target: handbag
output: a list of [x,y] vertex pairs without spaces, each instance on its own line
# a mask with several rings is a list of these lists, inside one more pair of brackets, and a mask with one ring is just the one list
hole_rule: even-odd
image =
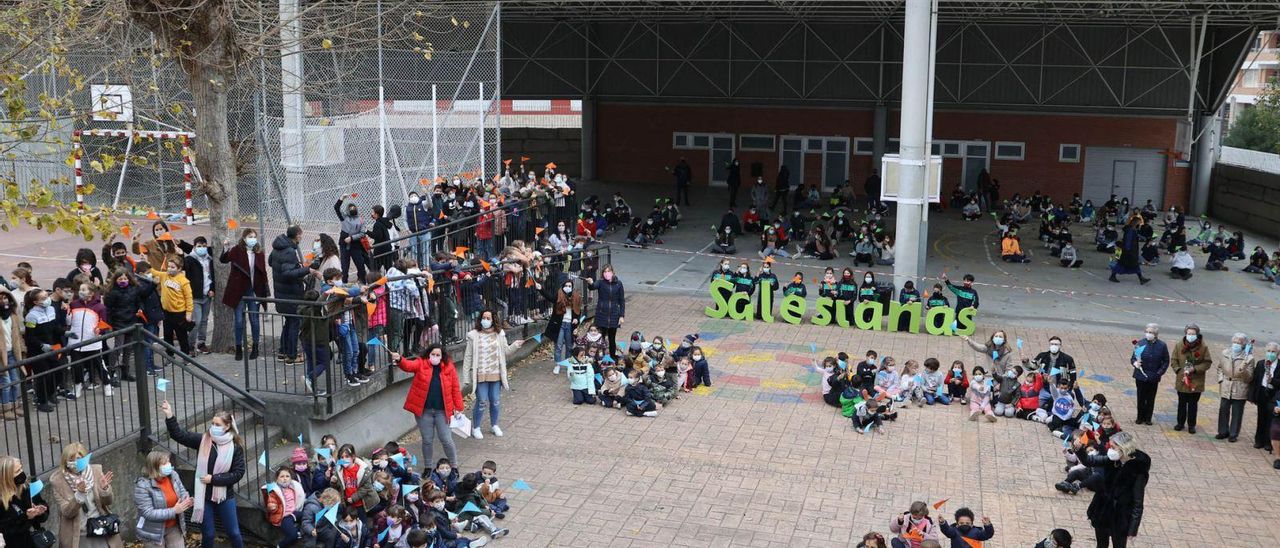
[[100,516],[87,519],[85,527],[86,536],[92,538],[101,538],[113,536],[119,534],[120,530],[120,521],[118,516],[114,514],[105,514]]
[[51,548],[57,545],[57,540],[53,533],[43,528],[38,528],[31,533],[31,545],[35,548]]

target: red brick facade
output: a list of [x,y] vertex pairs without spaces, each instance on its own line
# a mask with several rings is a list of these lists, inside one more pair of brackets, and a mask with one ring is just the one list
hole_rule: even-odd
[[[873,111],[865,109],[686,106],[604,103],[597,106],[598,174],[601,181],[671,183],[671,176],[665,169],[683,155],[693,168],[695,184],[707,184],[708,150],[673,150],[672,132],[834,136],[872,137]],[[1062,201],[1082,190],[1087,146],[1122,147],[1165,150],[1174,148],[1178,121],[1173,118],[1026,114],[995,112],[939,112],[935,116],[933,135],[939,140],[1015,141],[1025,143],[1025,160],[1015,161],[991,159],[991,175],[1000,180],[1003,196],[1040,190]],[[1176,167],[1171,159],[1166,170],[1165,205],[1187,205],[1191,171],[1190,167]],[[742,152],[738,154],[746,181],[750,164],[763,162],[766,180],[771,186],[778,167],[778,152]],[[947,158],[943,166],[943,195],[949,194],[959,182],[963,159]],[[850,179],[859,186],[871,169],[871,156],[853,155],[850,160]],[[1082,144],[1080,163],[1058,162],[1059,144]],[[898,113],[889,111],[889,136],[897,136]],[[817,181],[817,170],[806,168],[807,182]],[[817,161],[818,155],[806,155],[806,160]]]

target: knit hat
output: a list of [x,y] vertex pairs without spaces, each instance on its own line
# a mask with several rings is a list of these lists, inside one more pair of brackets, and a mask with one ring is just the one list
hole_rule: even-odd
[[699,337],[699,335],[695,333],[691,334],[684,335],[683,341],[690,344],[690,345],[694,344]]
[[306,451],[302,447],[298,447],[293,450],[291,457],[291,464],[295,464],[304,463],[308,462],[308,456]]

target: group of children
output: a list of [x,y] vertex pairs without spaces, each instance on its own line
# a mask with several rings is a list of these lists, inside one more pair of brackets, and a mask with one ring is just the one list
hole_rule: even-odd
[[[483,545],[509,532],[496,524],[510,510],[494,461],[485,461],[479,471],[463,474],[447,459],[441,458],[429,470],[417,471],[417,460],[395,442],[389,442],[366,458],[358,455],[352,444],[339,445],[333,435],[324,435],[312,458],[301,446],[293,451],[290,466],[277,469],[273,482],[262,487],[263,506],[268,521],[283,533],[279,546],[285,548],[299,543],[327,548],[460,548]],[[481,533],[478,538],[468,538],[461,533]]]
[[718,225],[712,227],[715,234],[711,249],[714,254],[737,254],[736,238],[747,233],[759,233],[759,248],[756,254],[762,259],[793,256],[787,249],[789,245],[794,245],[794,257],[814,257],[820,260],[832,260],[838,256],[837,243],[850,242],[852,247],[848,255],[855,258],[855,266],[865,263],[868,267],[878,265],[892,265],[894,261],[893,238],[884,231],[882,211],[869,207],[861,221],[853,220],[854,211],[837,195],[833,195],[831,209],[820,213],[813,209],[806,210],[797,209],[790,215],[770,219],[768,210],[752,206],[739,218],[733,209],[727,210]]
[[687,393],[700,386],[711,386],[710,369],[704,350],[696,344],[699,338],[697,334],[686,335],[677,346],[669,346],[664,337],[656,336],[649,342],[640,331],[633,332],[628,343],[618,343],[619,349],[610,348],[607,340],[598,327],[593,326],[576,341],[570,357],[557,364],[552,372],[559,374],[561,368],[566,368],[574,405],[599,403],[602,407],[623,409],[632,416],[656,417],[660,409],[669,404],[683,392]]

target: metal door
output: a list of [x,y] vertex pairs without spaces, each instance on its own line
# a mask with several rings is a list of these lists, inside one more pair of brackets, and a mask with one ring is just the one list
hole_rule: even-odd
[[785,136],[781,138],[781,145],[779,156],[780,165],[784,165],[789,169],[791,185],[801,184],[804,180],[804,137]]
[[1135,161],[1131,160],[1114,160],[1112,168],[1112,193],[1119,199],[1129,198],[1130,204],[1135,204],[1135,178],[1137,165]]
[[981,171],[989,168],[989,159],[990,147],[988,143],[982,142],[962,144],[964,154],[963,163],[963,189],[971,192],[977,190],[977,182]]
[[733,134],[712,134],[711,139],[711,148],[709,156],[709,180],[712,185],[727,186],[728,165],[733,159],[735,155],[734,143],[736,139]]

